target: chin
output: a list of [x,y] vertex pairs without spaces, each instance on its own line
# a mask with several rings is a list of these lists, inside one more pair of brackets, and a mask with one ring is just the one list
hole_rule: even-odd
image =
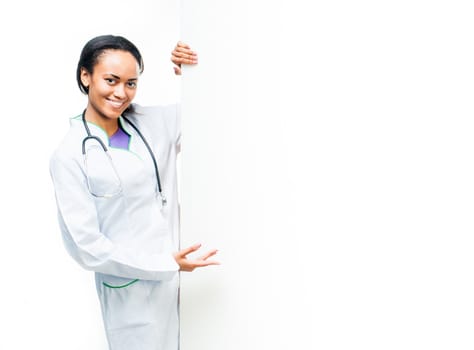
[[117,119],[125,112],[126,108],[123,108],[119,110],[112,110],[108,109],[105,114],[108,118],[113,119]]

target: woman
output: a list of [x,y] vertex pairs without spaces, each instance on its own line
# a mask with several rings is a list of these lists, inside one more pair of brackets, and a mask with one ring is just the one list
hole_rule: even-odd
[[[199,250],[200,244],[179,251],[176,157],[180,147],[179,115],[176,106],[144,107],[132,104],[143,65],[141,54],[134,44],[120,36],[105,35],[94,38],[83,47],[77,68],[76,77],[80,90],[88,96],[87,106],[83,113],[71,119],[71,128],[51,158],[50,169],[55,190],[60,228],[68,252],[84,268],[95,272],[97,290],[110,349],[144,350],[151,349],[178,350],[178,303],[179,271],[192,271],[196,268],[218,264],[208,259],[217,253],[214,249],[195,259],[188,259],[187,254]],[[180,64],[196,64],[197,56],[186,44],[178,43],[172,54],[176,74],[180,74]]]

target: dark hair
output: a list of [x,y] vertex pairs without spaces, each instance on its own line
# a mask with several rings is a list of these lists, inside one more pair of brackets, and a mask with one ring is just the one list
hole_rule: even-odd
[[122,36],[106,35],[101,35],[89,40],[83,48],[81,53],[76,72],[76,78],[79,88],[84,94],[88,94],[88,87],[84,86],[81,80],[81,68],[85,68],[88,72],[93,73],[93,68],[97,63],[100,56],[107,50],[119,50],[126,51],[133,55],[137,61],[139,66],[139,73],[141,74],[144,69],[144,65],[142,57],[137,47],[131,42]]

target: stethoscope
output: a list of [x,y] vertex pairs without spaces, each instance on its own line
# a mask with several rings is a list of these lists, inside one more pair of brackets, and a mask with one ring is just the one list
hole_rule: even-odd
[[[115,193],[111,195],[102,195],[102,196],[95,194],[91,189],[89,179],[87,180],[88,184],[89,190],[94,196],[99,197],[110,197],[122,191],[121,182],[111,157],[105,144],[99,137],[92,135],[88,126],[85,118],[85,114],[86,110],[84,110],[82,114],[82,120],[87,133],[87,136],[83,139],[82,144],[82,152],[84,159],[85,164],[87,164],[86,144],[87,140],[94,140],[98,142],[109,159],[114,171],[117,175],[118,181],[120,182],[119,186],[119,190]],[[136,125],[132,123],[129,119],[122,115],[122,118],[134,129],[141,139],[146,147],[153,161],[154,167],[157,183],[158,192],[161,198],[163,207],[167,202],[167,200],[163,194],[161,184],[157,161],[153,152],[150,146],[147,141],[143,135],[139,130]],[[86,173],[87,171],[87,165],[86,166]]]

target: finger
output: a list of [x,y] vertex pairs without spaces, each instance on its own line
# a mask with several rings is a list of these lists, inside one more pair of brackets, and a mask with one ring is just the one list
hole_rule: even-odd
[[216,255],[218,251],[217,249],[210,251],[200,257],[201,260],[206,260],[212,256]]
[[193,51],[189,49],[178,48],[175,52],[184,55],[186,55],[186,57],[195,57],[197,56],[197,52]]
[[200,261],[196,261],[194,264],[195,267],[204,267],[212,265],[220,265],[220,262],[213,260],[206,260],[202,261],[202,260]]
[[191,50],[187,49],[179,48],[177,47],[170,53],[174,56],[180,57],[197,56],[197,53]]
[[197,54],[193,52],[175,52],[174,55],[176,57],[179,59],[190,60],[197,60]]
[[176,56],[172,53],[171,57],[171,61],[175,64],[179,66],[182,63],[180,62],[181,60],[182,59]]
[[173,48],[172,53],[184,53],[190,55],[196,55],[197,53],[193,50],[191,49],[187,46],[178,46],[178,45]]
[[173,52],[182,52],[190,54],[196,54],[189,46],[185,45],[179,45],[179,44],[174,47]]
[[186,45],[181,45],[183,46],[178,45],[176,45],[173,51],[175,52],[179,52],[184,53],[191,55],[196,55],[197,53],[188,46]]
[[175,75],[181,75],[181,69],[179,67],[175,66],[174,67],[173,66]]
[[177,46],[177,47],[188,48],[188,49],[190,48],[189,45],[181,41],[178,41]]
[[182,64],[197,64],[198,60],[197,61],[197,57],[186,56],[180,55],[182,56],[172,56],[171,61],[178,66]]
[[187,248],[180,250],[178,253],[179,256],[184,257],[189,254],[197,250],[201,247],[201,244],[195,244]]

